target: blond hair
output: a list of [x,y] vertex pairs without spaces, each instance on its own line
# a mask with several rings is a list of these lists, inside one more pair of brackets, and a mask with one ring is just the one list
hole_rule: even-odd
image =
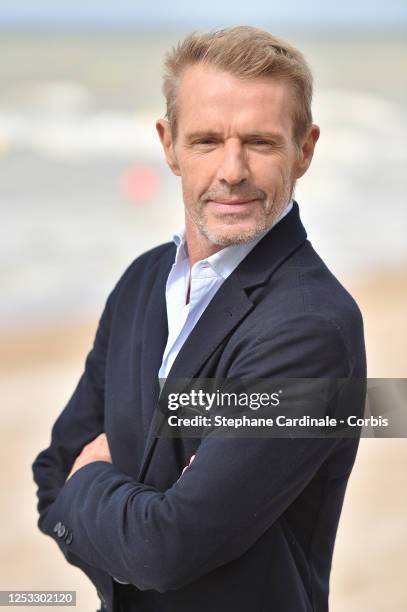
[[285,80],[292,84],[293,98],[293,137],[298,146],[312,123],[311,103],[312,99],[312,74],[301,52],[264,30],[250,26],[236,26],[204,33],[193,32],[165,55],[165,71],[163,79],[163,92],[166,99],[166,117],[170,124],[172,136],[176,140],[177,130],[177,107],[176,102],[178,85],[184,70],[189,66],[199,63],[205,63],[225,71],[239,78],[246,79],[261,77],[269,77]]

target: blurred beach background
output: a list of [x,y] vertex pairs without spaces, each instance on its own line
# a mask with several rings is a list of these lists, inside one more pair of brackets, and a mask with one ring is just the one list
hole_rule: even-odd
[[[296,195],[309,238],[334,273],[356,299],[364,315],[369,377],[407,377],[407,202],[407,76],[406,3],[398,2],[323,3],[287,2],[283,7],[257,0],[247,3],[207,2],[200,8],[184,1],[168,4],[160,0],[142,6],[134,2],[0,1],[0,196],[1,218],[0,262],[1,452],[0,590],[76,589],[78,611],[96,610],[98,600],[93,586],[81,572],[66,563],[54,542],[37,531],[35,487],[30,466],[37,453],[49,444],[50,428],[69,398],[80,375],[107,295],[125,268],[139,253],[169,239],[183,221],[180,184],[165,165],[153,123],[165,113],[161,92],[162,61],[165,51],[189,31],[244,23],[266,28],[302,49],[315,74],[314,120],[322,129],[311,171],[298,183]],[[331,581],[330,612],[404,612],[407,608],[407,474],[407,444],[405,439],[363,439],[349,484],[335,548]]]

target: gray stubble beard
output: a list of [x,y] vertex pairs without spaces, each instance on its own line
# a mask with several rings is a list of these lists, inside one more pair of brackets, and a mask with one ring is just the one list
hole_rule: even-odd
[[[198,211],[191,207],[185,206],[186,212],[200,233],[208,239],[213,244],[224,247],[246,243],[254,239],[262,233],[271,228],[290,200],[294,196],[295,180],[291,187],[286,186],[283,196],[279,199],[278,203],[272,202],[268,212],[264,201],[262,207],[264,213],[252,229],[236,234],[231,237],[221,235],[208,229],[203,209],[206,202],[201,202]],[[271,217],[269,213],[273,208],[275,212]],[[235,220],[239,215],[231,215]],[[229,224],[234,226],[234,223]]]

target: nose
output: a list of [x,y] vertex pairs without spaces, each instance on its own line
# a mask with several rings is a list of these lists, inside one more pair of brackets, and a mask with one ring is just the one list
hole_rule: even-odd
[[249,169],[244,148],[240,142],[233,142],[232,140],[225,142],[223,149],[223,154],[221,162],[218,168],[217,178],[220,181],[226,182],[231,185],[235,185],[240,183],[249,177]]

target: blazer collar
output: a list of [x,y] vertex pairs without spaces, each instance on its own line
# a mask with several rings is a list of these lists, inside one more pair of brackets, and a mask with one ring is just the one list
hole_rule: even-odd
[[298,203],[294,201],[292,210],[262,239],[241,263],[235,271],[241,285],[245,289],[266,283],[273,273],[283,262],[288,257],[306,240],[307,236],[305,229],[300,219]]

